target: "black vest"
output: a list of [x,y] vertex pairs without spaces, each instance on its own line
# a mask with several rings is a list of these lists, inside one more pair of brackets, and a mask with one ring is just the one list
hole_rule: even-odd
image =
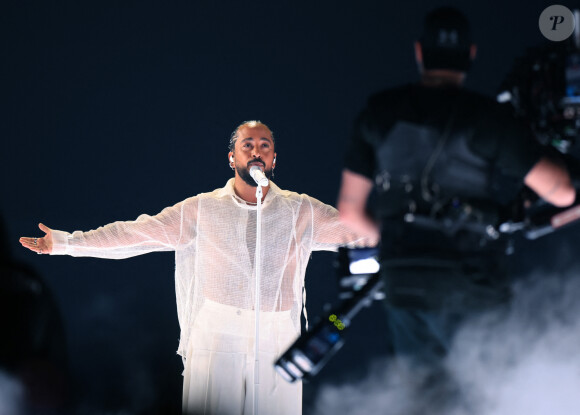
[[487,206],[489,202],[491,189],[491,169],[488,162],[470,149],[469,140],[472,135],[472,130],[468,129],[453,131],[451,119],[444,132],[440,133],[432,127],[416,125],[403,121],[396,123],[376,149],[377,165],[377,174],[375,180],[379,197],[379,214],[383,217],[396,217],[409,212],[414,212],[427,215],[434,214],[433,210],[447,205],[455,199],[463,203],[474,203]]

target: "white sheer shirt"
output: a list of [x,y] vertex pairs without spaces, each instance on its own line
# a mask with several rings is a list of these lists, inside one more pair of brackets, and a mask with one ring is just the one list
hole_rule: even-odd
[[[205,299],[243,309],[252,309],[254,302],[256,227],[256,206],[247,204],[235,194],[233,177],[223,188],[196,195],[163,210],[155,216],[141,215],[134,221],[120,221],[86,232],[76,231],[71,234],[61,231],[53,231],[53,254],[120,259],[157,251],[175,251],[175,276],[177,311],[181,332],[178,354],[185,357],[193,323]],[[366,241],[356,236],[339,221],[338,210],[310,196],[280,189],[272,181],[262,206],[261,287],[261,310],[269,312],[290,310],[296,334],[300,334],[300,312],[306,299],[303,294],[306,266],[313,250],[335,250],[342,245],[373,245],[377,241]]]

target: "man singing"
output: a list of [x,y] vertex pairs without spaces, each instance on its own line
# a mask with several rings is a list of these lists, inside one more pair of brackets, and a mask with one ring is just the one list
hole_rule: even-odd
[[[251,166],[258,166],[270,180],[276,163],[274,135],[266,125],[258,121],[248,121],[237,127],[231,135],[228,158],[235,175],[223,188],[191,197],[153,216],[141,215],[135,221],[117,222],[86,232],[77,231],[71,234],[38,225],[47,234],[41,238],[20,238],[23,247],[42,254],[81,256],[120,259],[156,251],[175,251],[176,265],[175,277],[177,306],[181,335],[178,352],[184,359],[183,411],[189,414],[250,414],[254,409],[254,384],[258,385],[257,408],[261,414],[301,414],[302,386],[299,382],[290,384],[282,380],[273,369],[273,362],[299,335],[306,265],[313,250],[334,250],[340,245],[352,243],[374,245],[377,241],[358,239],[339,222],[337,210],[307,195],[281,190],[271,180],[263,189],[261,220],[261,247],[256,255],[257,207],[256,182],[250,174]],[[255,305],[256,258],[260,265],[260,293],[258,373],[254,374],[255,348]]]

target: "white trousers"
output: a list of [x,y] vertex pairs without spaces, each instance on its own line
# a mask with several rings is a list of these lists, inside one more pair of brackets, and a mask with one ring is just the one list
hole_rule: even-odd
[[[183,413],[190,415],[253,415],[254,379],[254,311],[241,309],[206,300],[195,321],[185,363],[183,395]],[[258,415],[300,415],[302,411],[302,382],[288,383],[276,373],[273,364],[279,355],[287,349],[297,337],[290,315],[290,311],[282,312],[260,312],[259,374],[258,393]]]

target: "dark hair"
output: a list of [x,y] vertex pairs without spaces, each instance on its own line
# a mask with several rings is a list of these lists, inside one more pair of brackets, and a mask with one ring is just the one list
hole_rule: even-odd
[[463,13],[454,8],[448,7],[442,7],[434,10],[427,14],[424,21],[423,31],[419,40],[421,44],[423,57],[423,64],[425,69],[448,69],[462,71],[467,71],[471,65],[470,48],[472,43],[470,26],[469,22]]
[[235,142],[237,141],[239,134],[239,130],[243,127],[247,126],[251,128],[259,126],[265,127],[271,134],[273,143],[275,144],[275,140],[273,131],[265,124],[258,120],[252,120],[248,121],[245,121],[236,127],[232,133],[230,137],[229,146],[228,144],[229,151],[233,152],[235,147]]

